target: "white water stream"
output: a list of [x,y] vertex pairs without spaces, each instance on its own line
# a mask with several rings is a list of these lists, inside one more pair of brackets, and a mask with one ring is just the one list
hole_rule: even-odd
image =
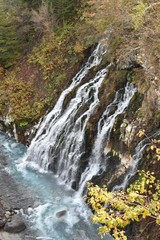
[[63,104],[66,96],[82,81],[92,67],[93,68],[101,63],[103,55],[106,54],[106,42],[104,39],[95,49],[84,66],[73,79],[71,85],[67,89],[63,91],[53,110],[46,116],[39,127],[38,131],[27,152],[25,164],[33,168],[39,169],[39,171],[48,171],[48,168],[51,167],[64,184],[65,183],[70,188],[75,183],[79,165],[79,162],[84,151],[85,129],[88,122],[99,102],[98,92],[111,64],[105,68],[98,71],[95,76],[86,83],[82,83],[78,89],[75,96],[70,101],[67,107],[63,110]]
[[[30,146],[22,162],[22,157],[26,150],[20,144],[16,143],[3,134],[0,135],[0,139],[3,153],[7,155],[9,163],[5,170],[15,178],[17,182],[27,190],[29,186],[31,196],[36,199],[35,205],[22,212],[27,220],[28,228],[36,235],[35,239],[70,240],[98,240],[99,238],[95,227],[90,222],[88,218],[91,213],[81,198],[75,198],[75,192],[70,187],[75,180],[80,158],[83,151],[85,128],[88,121],[99,102],[98,93],[101,85],[108,71],[109,65],[98,71],[94,77],[87,82],[83,81],[86,75],[89,73],[90,69],[100,64],[102,60],[103,55],[107,53],[107,46],[105,38],[97,46],[86,63],[72,80],[71,84],[67,89],[63,91],[53,110],[44,118],[39,127],[37,133]],[[52,173],[48,172],[48,168],[53,162],[55,156],[56,173],[66,185],[60,185],[58,180]],[[75,97],[71,99],[67,107],[63,108],[64,101],[66,97],[75,87],[78,87]],[[57,213],[61,211],[66,211],[63,217],[58,218]],[[105,239],[111,239],[106,236]],[[40,170],[35,172],[35,169]]]
[[[106,161],[102,156],[104,152],[104,148],[108,145],[110,138],[110,134],[114,125],[116,117],[122,113],[128,107],[129,103],[136,91],[136,89],[133,84],[127,83],[126,87],[125,88],[124,94],[120,91],[116,93],[115,97],[112,103],[108,105],[98,123],[98,127],[96,139],[94,144],[92,153],[88,163],[88,165],[84,172],[82,173],[80,183],[80,187],[78,193],[80,195],[82,195],[84,189],[87,182],[100,173],[101,175],[105,170],[106,172]],[[114,113],[113,111],[114,108]]]
[[92,53],[88,60],[81,69],[72,80],[72,82],[70,86],[63,91],[58,100],[52,111],[47,115],[45,117],[41,124],[35,137],[32,141],[30,146],[28,150],[28,156],[31,154],[33,158],[35,156],[37,162],[37,152],[39,148],[40,150],[42,145],[43,146],[46,137],[48,140],[48,134],[49,136],[52,127],[59,119],[63,113],[63,104],[66,97],[76,86],[78,86],[89,72],[89,70],[96,66],[98,66],[101,62],[103,58],[103,57],[107,52],[107,46],[106,39],[104,39],[98,44],[96,48]]
[[143,153],[145,149],[148,144],[149,143],[145,143],[145,140],[144,140],[140,142],[135,149],[135,153],[132,157],[132,165],[131,165],[129,170],[121,184],[115,186],[112,190],[115,191],[121,190],[126,188],[128,184],[130,179],[135,175],[137,171],[138,165],[143,156]]
[[[9,137],[6,134],[0,133],[0,153],[7,157],[7,164],[3,170],[10,174],[15,182],[22,188],[27,195],[35,200],[34,205],[29,207],[28,209],[22,208],[21,211],[25,217],[28,230],[23,240],[39,240],[37,239],[46,240],[98,240],[100,239],[97,233],[96,226],[91,224],[90,220],[88,218],[91,213],[87,206],[84,203],[82,199],[74,199],[75,192],[73,190],[69,190],[63,185],[58,185],[57,180],[52,173],[46,173],[44,174],[26,169],[22,163],[22,158],[26,150],[25,147]],[[62,210],[67,212],[61,217],[57,217],[57,213]],[[108,240],[113,239],[109,236],[105,236],[104,240]],[[17,201],[22,197],[18,195],[22,192],[17,192]],[[16,191],[18,189],[9,189],[12,191]]]
[[141,160],[143,156],[144,150],[145,150],[147,146],[151,144],[150,138],[155,137],[159,135],[160,135],[160,130],[158,130],[158,131],[149,137],[146,138],[139,142],[135,149],[135,152],[132,157],[132,164],[129,169],[127,174],[125,176],[121,184],[117,185],[113,187],[112,191],[118,191],[124,189],[126,189],[131,178],[134,177],[137,172],[138,167]]
[[[7,154],[10,162],[6,170],[10,172],[15,178],[20,183],[30,187],[32,196],[36,196],[38,202],[24,213],[27,220],[28,225],[31,230],[36,231],[37,239],[64,240],[98,240],[99,238],[96,232],[96,228],[89,222],[88,217],[90,211],[84,203],[81,197],[87,181],[91,180],[93,177],[106,171],[106,161],[103,155],[104,149],[109,142],[111,132],[117,116],[123,113],[128,106],[136,90],[132,83],[127,83],[124,91],[120,90],[116,94],[113,102],[109,104],[99,120],[97,130],[97,134],[91,155],[85,170],[81,175],[78,194],[74,192],[71,188],[76,181],[82,155],[85,151],[85,132],[87,124],[89,120],[99,104],[99,90],[110,68],[111,64],[98,71],[91,79],[86,82],[85,78],[92,68],[99,65],[107,51],[107,46],[105,38],[97,46],[86,63],[72,80],[71,84],[67,89],[63,91],[53,110],[45,116],[39,127],[36,135],[22,161],[22,157],[25,151],[22,146],[2,134],[0,135],[0,139],[2,147],[1,151]],[[77,91],[64,109],[64,103],[66,98],[76,87]],[[67,212],[63,217],[57,218],[57,212],[62,210]],[[133,168],[133,170],[123,183],[123,187],[126,184],[130,176],[133,175],[136,168]],[[139,155],[143,152],[143,145],[138,146]],[[47,170],[50,168],[54,170],[55,175]],[[103,239],[111,239],[108,235]]]

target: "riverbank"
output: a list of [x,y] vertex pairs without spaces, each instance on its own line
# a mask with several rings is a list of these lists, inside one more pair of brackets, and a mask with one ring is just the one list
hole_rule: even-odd
[[[29,236],[30,234],[27,228],[25,228],[25,224],[26,224],[22,216],[19,216],[19,220],[18,220],[17,224],[20,224],[22,228],[22,233],[21,230],[17,230],[14,226],[13,229],[8,231],[13,231],[13,233],[7,232],[3,229],[5,229],[5,225],[12,222],[14,218],[18,216],[17,211],[21,209],[26,210],[30,207],[34,205],[34,202],[32,198],[26,188],[23,187],[23,185],[17,184],[11,175],[7,171],[7,159],[5,155],[4,154],[0,154],[0,221],[1,225],[0,232],[0,240],[28,240],[35,239],[37,238],[32,238]],[[19,233],[16,233],[16,231],[20,231]]]
[[[35,240],[39,239],[44,240],[90,240],[88,239],[99,240],[100,238],[97,233],[97,226],[93,225],[89,220],[90,210],[85,204],[81,198],[75,198],[75,192],[59,182],[59,179],[50,172],[44,174],[33,169],[28,161],[27,167],[23,159],[26,149],[22,144],[18,143],[7,135],[3,133],[0,133],[0,187],[1,205],[4,212],[14,217],[16,214],[16,210],[23,209],[19,212],[26,218],[23,220],[26,225],[26,229],[20,234],[19,233],[9,234],[1,230],[0,240]],[[105,236],[104,240],[111,240],[110,236]]]

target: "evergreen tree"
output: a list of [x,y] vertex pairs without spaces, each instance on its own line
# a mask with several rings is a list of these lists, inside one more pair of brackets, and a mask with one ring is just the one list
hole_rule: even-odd
[[29,8],[37,9],[41,4],[43,2],[40,0],[22,0],[27,3]]
[[12,17],[10,13],[9,14],[8,6],[6,6],[3,0],[0,0],[0,66],[7,67],[8,67],[14,64],[18,58],[19,54],[19,44],[18,40],[16,36],[16,27],[12,22]]
[[62,21],[68,21],[72,19],[72,18],[75,14],[76,10],[76,3],[79,1],[75,0],[51,0],[49,1],[51,4],[53,9],[56,16]]
[[76,5],[78,2],[78,0],[22,0],[27,3],[29,8],[38,9],[42,3],[46,3],[49,4],[50,11],[52,8],[52,11],[59,20],[63,22],[70,21],[75,14],[76,12]]

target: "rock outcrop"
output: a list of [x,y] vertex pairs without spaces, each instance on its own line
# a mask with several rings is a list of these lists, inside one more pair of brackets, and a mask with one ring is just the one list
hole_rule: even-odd
[[14,233],[18,233],[24,231],[26,228],[26,226],[23,219],[20,215],[13,215],[10,222],[7,221],[4,226],[4,230],[7,232]]

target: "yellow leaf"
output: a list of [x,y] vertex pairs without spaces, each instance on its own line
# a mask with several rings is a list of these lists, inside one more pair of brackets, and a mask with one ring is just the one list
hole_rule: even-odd
[[145,135],[145,130],[143,129],[144,130],[140,130],[137,134],[138,137],[141,137]]
[[160,155],[156,155],[157,160],[160,161]]
[[150,149],[153,150],[157,147],[155,145],[151,145]]
[[160,148],[156,148],[156,153],[159,154],[160,154]]

